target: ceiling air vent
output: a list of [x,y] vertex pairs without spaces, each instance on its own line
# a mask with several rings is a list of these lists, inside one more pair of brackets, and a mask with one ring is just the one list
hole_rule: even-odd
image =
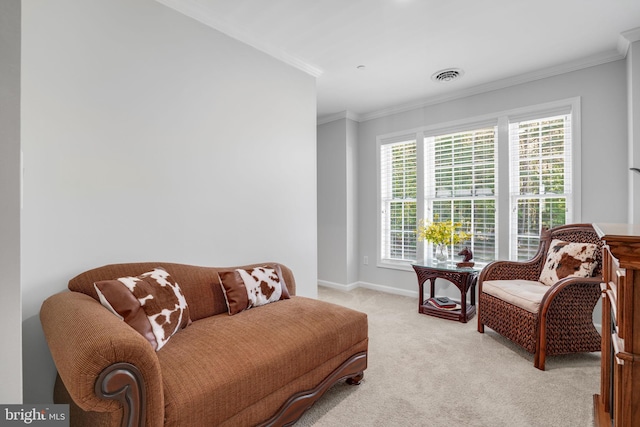
[[456,68],[452,68],[448,69],[442,70],[435,73],[431,76],[432,80],[439,82],[449,82],[458,79],[464,75],[464,71],[460,69]]

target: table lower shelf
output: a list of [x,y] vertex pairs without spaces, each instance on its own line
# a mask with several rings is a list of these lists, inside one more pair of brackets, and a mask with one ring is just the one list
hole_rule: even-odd
[[452,310],[440,309],[430,304],[425,300],[419,307],[419,313],[433,316],[445,319],[452,320],[456,320],[465,323],[473,317],[476,313],[476,305],[467,304],[466,313],[463,313],[461,309]]

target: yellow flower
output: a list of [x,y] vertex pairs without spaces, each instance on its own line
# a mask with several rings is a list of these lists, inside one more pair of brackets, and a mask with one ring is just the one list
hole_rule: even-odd
[[443,244],[448,245],[454,245],[466,240],[470,239],[471,235],[463,230],[457,231],[464,225],[461,223],[455,223],[451,220],[438,222],[438,216],[436,215],[433,222],[425,223],[424,219],[419,220],[418,228],[416,232],[420,241],[425,240],[433,243],[437,245]]

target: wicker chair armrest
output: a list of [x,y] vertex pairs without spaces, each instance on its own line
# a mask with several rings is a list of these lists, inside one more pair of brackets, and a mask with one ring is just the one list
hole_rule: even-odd
[[541,265],[539,258],[532,259],[534,260],[524,262],[512,261],[494,261],[486,265],[481,272],[479,279],[479,283],[489,280],[508,280],[512,279],[533,280],[538,280],[540,275]]
[[552,286],[550,288],[546,293],[541,302],[540,309],[540,314],[544,317],[552,307],[552,303],[554,299],[562,297],[563,293],[567,293],[578,288],[591,288],[595,286],[599,287],[603,280],[601,276],[587,278],[581,277],[570,277],[560,280]]

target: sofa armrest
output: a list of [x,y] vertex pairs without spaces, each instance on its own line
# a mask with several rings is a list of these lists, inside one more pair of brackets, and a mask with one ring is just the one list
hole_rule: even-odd
[[[122,403],[124,417],[136,417],[147,425],[162,425],[164,417],[164,402],[160,364],[153,348],[145,338],[124,322],[107,310],[93,298],[78,292],[63,291],[48,298],[42,305],[40,316],[44,334],[60,377],[74,402],[84,411],[107,412],[119,411]],[[138,396],[122,396],[136,391],[139,390]],[[124,393],[116,393],[121,387]],[[139,425],[139,420],[130,425]],[[123,419],[123,425],[129,423]]]

